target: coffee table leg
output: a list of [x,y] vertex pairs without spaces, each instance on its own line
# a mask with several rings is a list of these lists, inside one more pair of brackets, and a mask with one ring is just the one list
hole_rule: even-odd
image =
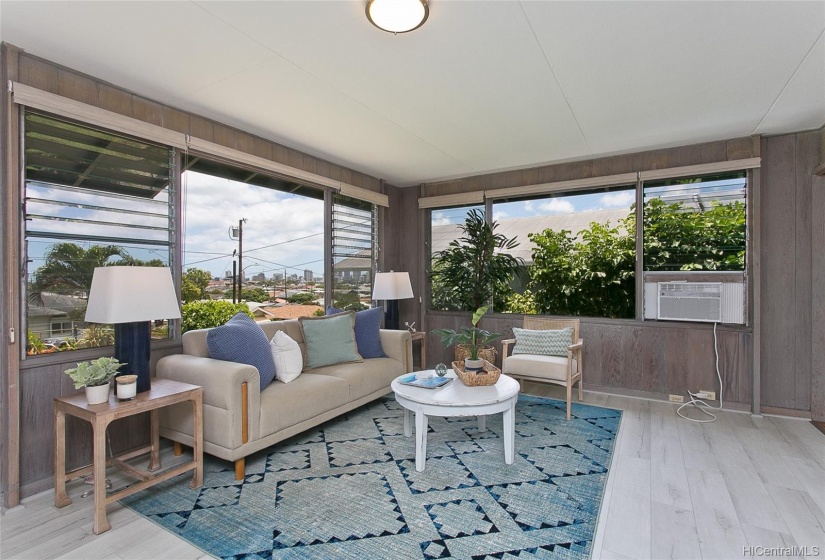
[[486,431],[486,415],[478,415],[477,418],[478,424],[478,428],[479,432],[483,432]]
[[412,434],[412,411],[405,408],[404,411],[404,436],[409,438]]
[[515,400],[510,402],[510,407],[503,412],[504,447],[505,461],[506,464],[512,464],[514,461],[514,418]]
[[415,421],[416,419],[416,471],[421,472],[425,470],[427,438],[427,417],[420,409],[416,411]]

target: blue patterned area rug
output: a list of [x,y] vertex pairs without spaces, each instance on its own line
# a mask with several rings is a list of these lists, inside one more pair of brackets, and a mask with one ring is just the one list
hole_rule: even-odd
[[415,472],[414,437],[404,438],[402,409],[390,395],[248,458],[245,480],[235,482],[233,464],[206,456],[205,484],[199,489],[189,489],[190,473],[122,500],[125,505],[212,555],[222,558],[400,559],[405,558],[589,558],[621,411],[574,403],[572,420],[566,422],[564,402],[521,395],[516,408],[515,464],[504,464],[501,413],[488,419],[486,432],[479,432],[475,418],[430,418],[425,472]]

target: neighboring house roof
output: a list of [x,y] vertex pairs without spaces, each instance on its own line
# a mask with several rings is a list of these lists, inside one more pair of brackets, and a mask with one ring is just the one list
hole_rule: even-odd
[[[551,229],[555,231],[570,230],[575,236],[581,231],[587,229],[592,222],[604,224],[609,222],[611,226],[616,226],[619,220],[626,218],[630,211],[625,209],[584,211],[570,214],[560,214],[514,218],[508,218],[496,220],[498,225],[496,232],[502,234],[508,238],[516,238],[519,245],[509,253],[514,256],[523,258],[526,263],[532,262],[532,251],[535,246],[528,238],[528,234]],[[450,242],[459,237],[461,233],[456,223],[446,225],[433,225],[432,230],[432,251],[437,252],[446,249]]]
[[336,273],[345,270],[351,270],[368,271],[372,268],[371,250],[361,250],[334,264],[334,269]]
[[68,315],[65,311],[58,310],[50,308],[37,306],[29,306],[27,314],[28,318],[43,317],[64,317]]
[[319,309],[323,310],[323,307],[316,305],[287,304],[285,305],[260,307],[254,312],[271,320],[275,320],[292,319],[302,317],[310,317]]

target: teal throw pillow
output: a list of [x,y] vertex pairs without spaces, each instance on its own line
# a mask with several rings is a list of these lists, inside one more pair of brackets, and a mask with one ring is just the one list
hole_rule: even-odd
[[324,317],[303,317],[299,319],[305,340],[307,357],[306,370],[345,362],[362,362],[363,358],[357,351],[354,332],[355,314],[350,312]]
[[513,327],[513,331],[516,341],[515,345],[513,349],[513,354],[533,354],[566,357],[568,345],[572,344],[573,328],[569,327],[558,330],[532,330]]

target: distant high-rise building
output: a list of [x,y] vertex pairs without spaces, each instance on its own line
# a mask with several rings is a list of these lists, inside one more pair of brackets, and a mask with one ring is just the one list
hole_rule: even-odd
[[304,280],[305,282],[309,282],[313,281],[313,271],[309,269],[305,269],[304,272]]
[[282,282],[285,276],[281,273],[274,273],[272,276],[271,280],[275,282]]
[[265,274],[262,272],[252,276],[252,278],[251,278],[253,281],[262,282],[266,280]]

